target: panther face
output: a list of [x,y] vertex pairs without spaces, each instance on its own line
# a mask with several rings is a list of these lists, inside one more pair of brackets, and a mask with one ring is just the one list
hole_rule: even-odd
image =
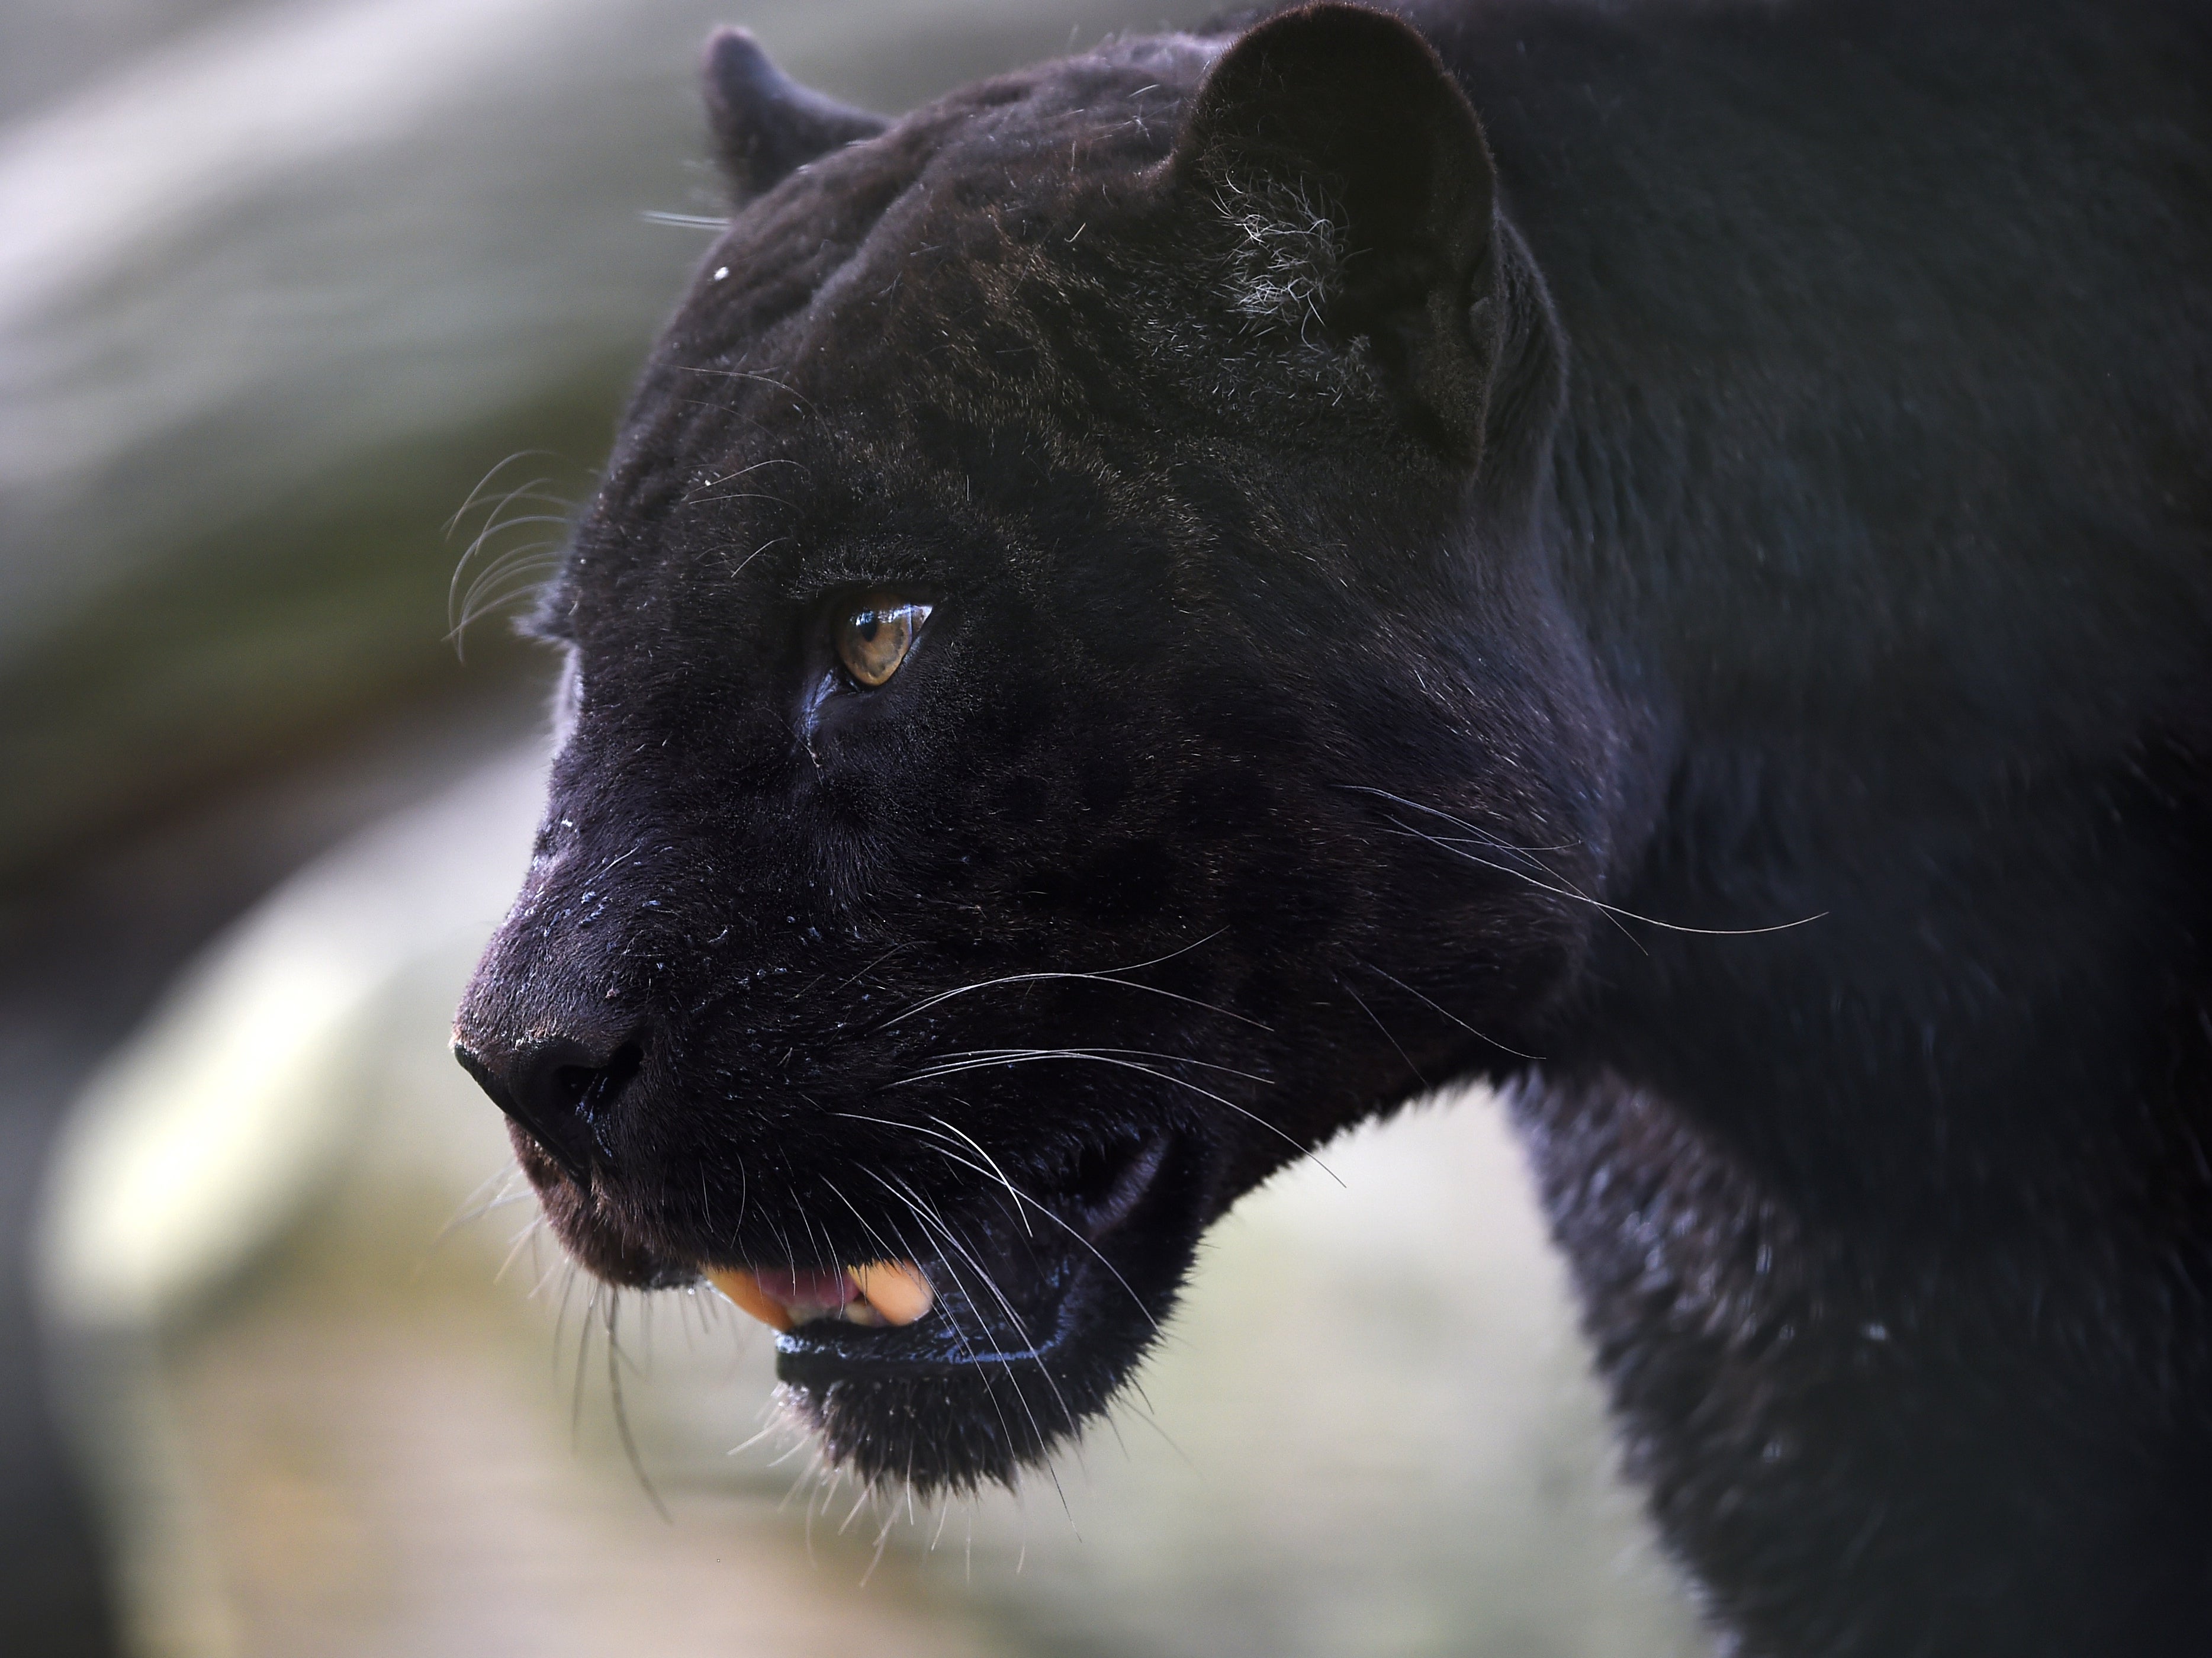
[[621,1285],[680,1286],[707,1274],[779,1326],[780,1373],[834,1459],[929,1489],[1006,1477],[1103,1407],[1165,1318],[1202,1230],[1242,1193],[1343,1127],[1433,1085],[1534,1054],[1584,945],[1617,741],[1531,531],[1559,378],[1541,284],[1496,210],[1475,118],[1425,43],[1391,19],[1322,5],[1224,40],[1139,40],[972,88],[889,125],[793,88],[735,32],[709,52],[709,102],[743,205],[661,342],[538,627],[569,656],[545,819],[520,900],[485,955],[456,1023],[457,1053],[500,1105],[556,1232],[588,1270]]

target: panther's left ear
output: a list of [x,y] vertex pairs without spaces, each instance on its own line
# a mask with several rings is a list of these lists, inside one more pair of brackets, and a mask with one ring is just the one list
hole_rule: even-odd
[[1200,88],[1170,165],[1176,184],[1227,220],[1232,245],[1225,276],[1231,301],[1248,318],[1306,341],[1365,338],[1446,449],[1471,464],[1480,448],[1497,327],[1493,168],[1474,111],[1431,46],[1401,20],[1355,5],[1318,3],[1257,25],[1228,47]]
[[794,82],[775,65],[748,30],[724,27],[711,37],[706,48],[703,76],[705,102],[720,160],[734,200],[739,203],[770,188],[793,170],[831,149],[879,134],[890,125],[888,118],[842,104]]

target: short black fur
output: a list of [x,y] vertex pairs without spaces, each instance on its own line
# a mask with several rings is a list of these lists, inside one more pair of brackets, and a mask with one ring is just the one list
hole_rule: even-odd
[[[683,1284],[705,1266],[921,1261],[940,1303],[907,1329],[808,1325],[784,1338],[784,1377],[836,1460],[932,1490],[1008,1477],[1103,1407],[1152,1339],[1206,1223],[1302,1150],[1442,1081],[1487,1076],[1509,1089],[1653,1511],[1735,1652],[1772,1655],[2194,1654],[2212,1639],[2212,14],[2196,3],[1492,0],[1379,12],[1322,4],[1042,64],[883,124],[792,87],[737,34],[710,50],[708,100],[739,210],[661,343],[540,625],[571,657],[547,819],[524,890],[456,1025],[568,1247],[616,1283]],[[933,607],[908,663],[876,689],[840,676],[830,630],[861,595],[890,590]]]

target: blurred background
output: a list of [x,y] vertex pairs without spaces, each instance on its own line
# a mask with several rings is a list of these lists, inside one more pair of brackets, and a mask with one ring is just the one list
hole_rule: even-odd
[[446,1027],[463,977],[518,879],[534,814],[547,663],[506,625],[593,476],[635,365],[720,213],[693,78],[711,24],[746,22],[792,73],[849,101],[897,111],[979,74],[1212,9],[1169,0],[9,0],[0,16],[0,1653],[170,1658],[342,1654],[1623,1655],[1698,1651],[1693,1617],[1617,1481],[1571,1309],[1493,1101],[1432,1102],[1261,1192],[1217,1233],[1168,1344],[1113,1425],[1021,1491],[928,1512],[854,1509],[769,1418],[769,1344],[709,1296],[596,1302],[530,1234],[497,1117],[447,1057]]

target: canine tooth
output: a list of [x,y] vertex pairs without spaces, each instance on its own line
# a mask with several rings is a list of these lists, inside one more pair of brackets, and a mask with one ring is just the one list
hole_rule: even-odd
[[783,1304],[766,1293],[752,1273],[741,1268],[708,1268],[703,1273],[716,1289],[740,1309],[780,1332],[790,1330],[793,1321]]
[[866,1303],[891,1325],[908,1325],[927,1314],[933,1303],[933,1291],[917,1266],[908,1260],[872,1263],[847,1268],[848,1274]]

